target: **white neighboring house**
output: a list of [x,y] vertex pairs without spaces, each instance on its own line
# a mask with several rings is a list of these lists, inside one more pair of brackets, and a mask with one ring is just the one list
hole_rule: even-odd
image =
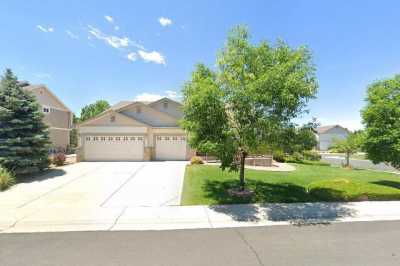
[[318,143],[317,145],[317,149],[321,151],[327,151],[334,143],[335,139],[339,140],[346,139],[350,132],[348,129],[343,127],[339,125],[331,125],[327,126],[322,126],[317,128],[316,131],[317,139]]

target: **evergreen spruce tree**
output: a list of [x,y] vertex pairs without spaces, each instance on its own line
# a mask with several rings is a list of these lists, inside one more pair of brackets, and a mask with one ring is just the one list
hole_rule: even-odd
[[22,89],[18,83],[17,78],[10,69],[7,69],[0,83],[0,165],[17,174],[22,173],[28,173],[47,168],[49,163],[48,156],[49,140],[48,129],[43,120],[43,114],[39,105],[34,95]]

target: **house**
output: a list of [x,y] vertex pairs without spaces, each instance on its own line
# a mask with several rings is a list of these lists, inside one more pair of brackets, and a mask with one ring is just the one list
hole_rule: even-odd
[[348,129],[343,127],[339,125],[331,125],[327,126],[322,126],[317,128],[316,131],[318,145],[317,143],[317,149],[321,151],[326,151],[334,144],[334,140],[339,140],[346,139],[350,132]]
[[168,98],[163,98],[153,102],[127,101],[123,101],[116,104],[107,110],[95,117],[78,125],[79,139],[78,159],[82,161],[139,161],[162,160],[188,160],[195,152],[189,148],[185,131],[179,127],[178,122],[182,117],[181,104]]
[[50,90],[44,85],[30,85],[26,83],[21,83],[23,89],[32,93],[36,98],[41,107],[44,114],[44,121],[49,127],[49,135],[51,143],[52,149],[59,150],[66,150],[70,143],[70,131],[72,127],[73,119],[73,114],[69,108]]

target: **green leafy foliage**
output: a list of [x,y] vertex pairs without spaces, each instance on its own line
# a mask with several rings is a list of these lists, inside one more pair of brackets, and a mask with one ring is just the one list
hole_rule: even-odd
[[397,75],[393,78],[375,82],[368,87],[367,105],[362,112],[362,116],[365,127],[365,141],[363,147],[367,154],[367,157],[375,163],[383,162],[388,163],[397,168],[400,169],[400,75]]
[[81,122],[88,120],[96,116],[101,113],[110,108],[110,106],[108,102],[104,100],[99,100],[94,103],[87,105],[81,109],[81,114],[79,120]]
[[189,133],[189,141],[191,146],[202,152],[212,152],[220,159],[222,169],[238,170],[240,164],[240,187],[244,189],[244,160],[247,155],[256,150],[265,143],[275,142],[279,137],[276,133],[293,119],[303,112],[308,100],[315,96],[317,88],[314,66],[311,62],[311,53],[304,47],[293,49],[280,40],[275,46],[264,41],[257,45],[251,44],[248,31],[245,27],[239,26],[230,31],[226,45],[219,54],[217,58],[217,69],[214,71],[201,64],[197,65],[190,80],[186,83],[183,89],[184,117],[181,124]]
[[8,170],[15,173],[27,173],[43,169],[47,167],[49,162],[48,155],[49,140],[47,127],[43,121],[43,114],[34,96],[20,87],[17,82],[17,77],[13,74],[11,70],[7,69],[0,83],[0,165],[4,167]]
[[350,133],[347,137],[346,139],[340,140],[334,140],[334,143],[331,148],[333,150],[340,153],[345,153],[346,161],[345,167],[349,167],[350,165],[350,156],[355,153],[359,151],[360,151],[363,141],[363,133],[359,132],[360,133]]

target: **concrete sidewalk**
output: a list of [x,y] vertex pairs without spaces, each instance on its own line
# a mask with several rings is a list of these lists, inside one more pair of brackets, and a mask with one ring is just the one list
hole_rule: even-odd
[[400,201],[383,201],[379,202],[328,203],[265,204],[222,205],[216,206],[174,206],[152,207],[92,207],[88,208],[76,206],[72,207],[53,207],[37,209],[33,208],[10,209],[0,208],[0,231],[4,233],[27,232],[81,231],[112,230],[160,230],[206,228],[220,228],[237,227],[282,225],[293,224],[298,225],[320,223],[326,224],[336,222],[400,220]]

